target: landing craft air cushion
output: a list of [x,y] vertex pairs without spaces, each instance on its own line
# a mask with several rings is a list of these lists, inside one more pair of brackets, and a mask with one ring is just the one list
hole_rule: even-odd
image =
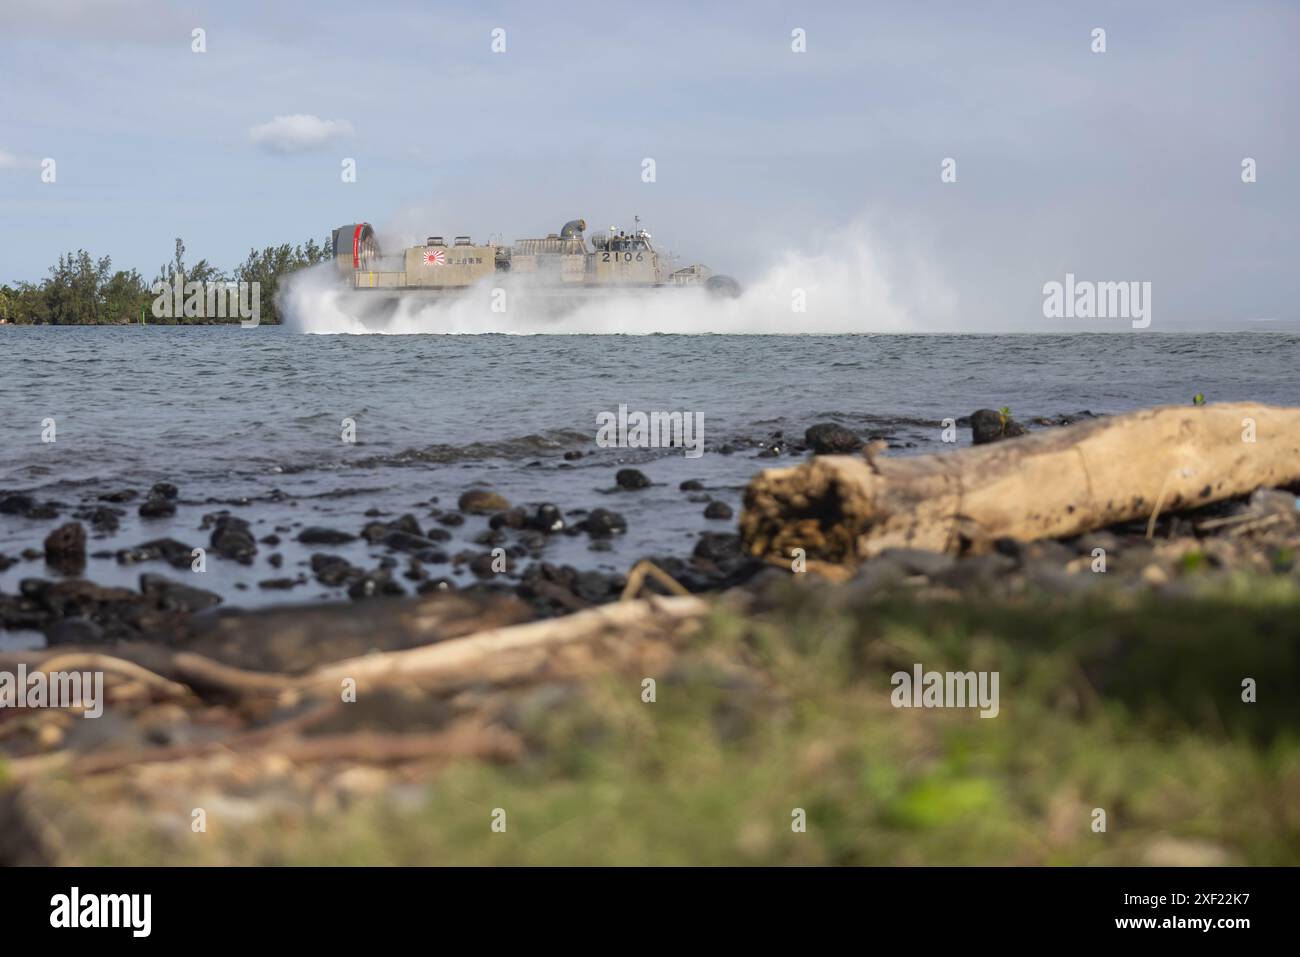
[[510,294],[523,297],[523,306],[553,317],[600,296],[699,287],[717,297],[734,298],[740,294],[739,284],[699,263],[672,270],[651,243],[651,235],[638,224],[630,235],[612,226],[608,235],[595,235],[589,248],[584,237],[587,222],[577,218],[545,238],[516,240],[512,245],[474,243],[469,236],[456,236],[449,246],[441,236],[430,236],[424,245],[408,247],[398,256],[383,255],[370,223],[349,224],[333,230],[333,254],[338,273],[348,291],[346,310],[369,324],[387,322],[401,303],[469,297],[471,289],[481,289],[487,302],[497,286],[492,280],[523,276],[522,284],[511,280]]

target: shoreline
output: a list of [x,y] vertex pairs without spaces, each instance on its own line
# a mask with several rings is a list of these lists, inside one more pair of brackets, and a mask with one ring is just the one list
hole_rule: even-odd
[[[479,485],[428,515],[371,515],[361,529],[300,524],[312,581],[331,582],[351,598],[241,610],[194,584],[188,544],[163,538],[129,556],[139,589],[26,576],[17,595],[0,591],[0,625],[39,628],[46,646],[0,649],[0,673],[100,673],[106,690],[102,717],[87,722],[78,707],[0,709],[0,811],[8,823],[0,863],[331,863],[340,859],[385,862],[608,863],[604,841],[481,844],[479,808],[510,807],[524,835],[571,827],[575,801],[592,827],[617,820],[621,863],[969,863],[1294,863],[1286,820],[1251,829],[1190,830],[1163,790],[1171,781],[1200,780],[1185,798],[1211,817],[1278,791],[1300,793],[1300,780],[1267,770],[1265,750],[1292,755],[1300,648],[1300,512],[1295,490],[1269,489],[1060,539],[1000,540],[980,555],[890,547],[833,576],[745,555],[734,517],[697,532],[689,549],[651,557],[615,574],[580,570],[546,560],[558,541],[605,542],[623,533],[615,510],[516,505]],[[246,568],[276,547],[234,510],[208,511],[201,524],[211,564]],[[980,676],[981,710],[934,707],[918,690],[900,708],[888,676],[941,674]],[[0,513],[33,512],[48,534],[41,555],[52,563],[85,561],[85,529],[14,495],[0,496]],[[812,844],[784,842],[760,822],[793,806],[846,812],[855,822],[846,832],[821,822]],[[1147,797],[1125,810],[1122,840],[1103,844],[1087,831],[1088,809],[1132,797],[1134,786]],[[830,422],[812,425],[794,455],[845,453],[863,439]],[[183,502],[176,487],[160,482],[143,494],[107,493],[111,505],[171,513]],[[1017,442],[1015,420],[984,409],[968,418],[981,444]],[[485,538],[472,553],[451,555],[450,532],[475,522]],[[1150,781],[1150,728],[1179,743]],[[190,840],[191,808],[213,813],[217,840]],[[952,740],[981,741],[978,765],[951,764]],[[660,814],[641,807],[666,774],[675,799]],[[645,492],[646,475],[629,467],[614,476],[623,496]],[[363,541],[382,553],[370,568],[335,553]],[[1096,780],[1097,760],[1122,771],[1123,792]],[[452,587],[436,569],[460,562],[468,586]],[[494,572],[490,545],[525,549]],[[1240,770],[1229,787],[1208,773],[1226,762]],[[210,795],[239,793],[235,815]],[[693,813],[732,801],[734,814]]]
[[[718,592],[762,573],[764,563],[745,554],[737,530],[742,488],[686,478],[674,487],[633,466],[599,465],[583,477],[596,488],[563,507],[549,501],[512,502],[485,482],[473,481],[454,499],[437,495],[395,509],[380,489],[340,488],[304,497],[273,490],[261,499],[191,499],[168,481],[143,490],[114,485],[111,491],[86,490],[76,504],[0,489],[0,521],[27,528],[27,546],[0,553],[0,648],[167,639],[183,618],[460,592],[473,598],[509,595],[526,603],[534,616],[549,617],[613,601],[622,594],[630,567],[650,560],[693,593]],[[1057,541],[999,543],[996,552],[956,558],[896,548],[856,572],[884,580],[926,578],[959,590],[1016,575],[1058,591],[1077,591],[1097,583],[1076,575],[1099,546],[1113,559],[1104,580],[1128,579],[1139,587],[1178,584],[1182,571],[1224,573],[1291,568],[1300,543],[1290,532],[1296,523],[1296,496],[1283,490],[1261,490],[1252,495],[1159,516],[1150,537],[1142,520]],[[844,453],[881,438],[899,443],[896,432],[863,435],[830,421],[810,426],[801,440],[781,434],[742,437],[713,450],[730,457],[745,451],[750,473],[820,454]],[[636,552],[625,513],[652,493],[673,503],[681,522],[680,545]],[[956,420],[980,442],[1001,441],[1027,430],[987,410]],[[1030,420],[1036,432],[1095,417],[1091,412]],[[587,453],[574,449],[551,455],[561,470],[584,464]],[[654,505],[634,522],[662,523],[664,505]],[[1234,534],[1254,522],[1265,526],[1259,540]],[[673,462],[673,468],[705,472],[697,461]],[[513,474],[527,474],[530,466],[516,463]]]

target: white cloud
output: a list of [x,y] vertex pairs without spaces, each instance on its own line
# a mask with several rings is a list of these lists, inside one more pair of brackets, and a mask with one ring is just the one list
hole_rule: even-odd
[[351,136],[354,131],[351,123],[345,120],[325,120],[311,114],[294,114],[286,116],[277,116],[270,121],[250,128],[249,135],[254,144],[269,151],[279,153],[292,153],[322,148],[341,138]]
[[0,146],[0,174],[10,169],[33,169],[39,165],[36,161],[24,156],[19,156],[15,153],[10,152],[4,148]]

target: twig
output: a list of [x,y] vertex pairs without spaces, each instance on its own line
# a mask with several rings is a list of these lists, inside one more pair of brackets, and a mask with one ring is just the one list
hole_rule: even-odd
[[635,564],[629,573],[627,582],[619,600],[625,602],[635,598],[643,588],[645,580],[649,577],[668,589],[670,593],[678,595],[689,595],[690,591],[682,585],[651,561],[644,559]]
[[41,661],[34,669],[47,673],[58,671],[70,672],[79,671],[89,671],[112,672],[141,683],[172,696],[183,697],[190,693],[189,689],[133,662],[116,657],[95,653],[71,652],[52,656]]

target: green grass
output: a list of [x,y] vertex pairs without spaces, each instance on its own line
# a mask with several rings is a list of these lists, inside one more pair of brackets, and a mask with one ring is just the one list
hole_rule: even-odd
[[[569,698],[525,695],[517,710],[532,756],[516,766],[461,764],[442,772],[425,792],[401,804],[369,799],[334,814],[285,814],[244,829],[221,826],[162,845],[135,835],[99,835],[86,857],[93,862],[155,862],[398,864],[1121,864],[1162,862],[1170,849],[1206,863],[1300,864],[1300,599],[1294,584],[1236,583],[1216,594],[1174,601],[1117,597],[1002,604],[857,600],[849,590],[790,586],[769,611],[746,618],[720,611],[669,672],[657,675],[657,702],[641,702],[641,674],[609,674]],[[998,670],[1001,714],[991,720],[958,710],[894,710],[888,676],[917,662],[929,670]],[[1240,701],[1245,676],[1258,682],[1258,703]],[[490,830],[494,808],[506,810],[506,833]],[[1107,814],[1106,833],[1091,831],[1094,807]],[[806,833],[791,831],[795,808],[806,811]]]

